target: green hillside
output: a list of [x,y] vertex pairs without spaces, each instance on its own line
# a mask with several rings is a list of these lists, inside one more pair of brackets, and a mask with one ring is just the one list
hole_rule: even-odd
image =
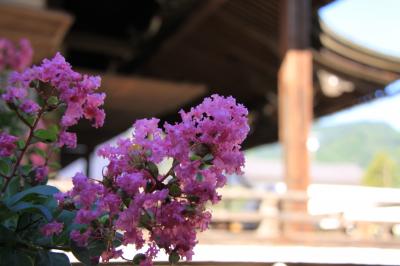
[[[400,163],[400,133],[385,123],[373,122],[360,122],[326,127],[317,125],[313,129],[313,135],[317,137],[320,143],[320,147],[316,153],[312,155],[315,160],[321,162],[354,162],[365,168],[375,155],[380,152],[385,152],[396,161]],[[272,144],[258,147],[248,151],[246,155],[275,160],[280,160],[282,152],[279,144]]]

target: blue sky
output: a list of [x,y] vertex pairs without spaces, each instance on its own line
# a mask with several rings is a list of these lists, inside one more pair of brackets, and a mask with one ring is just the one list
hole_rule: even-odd
[[[320,10],[320,16],[329,27],[337,33],[349,39],[358,44],[381,53],[393,56],[400,57],[400,0],[339,0]],[[388,123],[393,127],[400,130],[400,95],[394,95],[395,96],[381,98],[368,103],[357,106],[322,119],[320,121],[327,124],[334,124],[351,122],[356,121],[383,121]],[[392,94],[400,91],[400,82],[396,82],[385,90]]]

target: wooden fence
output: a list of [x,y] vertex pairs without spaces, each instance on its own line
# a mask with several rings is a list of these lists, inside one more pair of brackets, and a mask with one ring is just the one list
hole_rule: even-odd
[[[400,190],[395,189],[373,188],[350,186],[322,186],[314,185],[309,188],[308,193],[299,191],[290,191],[282,194],[242,188],[229,188],[222,190],[223,200],[221,205],[213,208],[213,232],[204,236],[204,241],[214,242],[218,240],[229,242],[253,242],[274,241],[290,243],[298,243],[314,245],[343,245],[389,247],[400,247]],[[297,211],[287,207],[294,204],[298,204],[308,206],[308,211]],[[293,230],[292,224],[302,225],[303,229]],[[248,206],[252,203],[253,207]]]

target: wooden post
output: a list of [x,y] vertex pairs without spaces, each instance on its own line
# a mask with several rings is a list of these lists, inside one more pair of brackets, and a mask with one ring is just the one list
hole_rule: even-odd
[[[282,63],[279,71],[278,78],[279,112],[279,137],[283,146],[284,154],[284,168],[285,180],[288,191],[306,191],[310,180],[309,154],[307,148],[307,141],[311,127],[313,106],[312,100],[313,96],[312,71],[312,54],[310,50],[311,8],[311,4],[310,0],[284,0],[280,2],[281,4],[281,28],[280,43],[282,54]],[[285,236],[289,236],[293,233],[301,231],[309,231],[311,227],[303,223],[292,222],[284,225],[284,230]],[[307,211],[307,202],[290,202],[282,204],[285,211],[303,213]]]
[[312,76],[312,55],[310,51],[304,50],[289,50],[286,54],[280,69],[278,78],[279,82],[279,135],[284,151],[285,173],[285,179],[288,190],[306,190],[309,183],[309,153],[306,145],[312,121],[312,99],[313,95]]

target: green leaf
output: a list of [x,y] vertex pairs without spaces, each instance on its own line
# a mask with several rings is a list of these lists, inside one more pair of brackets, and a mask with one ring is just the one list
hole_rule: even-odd
[[55,170],[57,170],[61,168],[61,164],[57,162],[50,162],[48,165],[49,167]]
[[49,129],[38,129],[34,131],[34,136],[42,141],[47,142],[53,142],[57,140],[57,132],[53,130]]
[[59,132],[59,127],[55,124],[53,124],[49,126],[48,130],[53,133],[57,135]]
[[0,173],[3,175],[9,176],[8,175],[10,171],[11,167],[10,161],[6,159],[0,159]]
[[28,176],[31,173],[32,169],[32,165],[27,164],[27,165],[20,166],[20,170],[21,172],[24,176]]
[[214,156],[210,153],[207,154],[201,159],[205,162],[209,162],[213,160],[214,158]]
[[158,168],[156,164],[152,162],[147,162],[146,164],[147,168],[153,177],[156,178],[158,177],[159,172]]
[[47,158],[47,155],[45,151],[39,148],[35,147],[33,149],[34,152],[43,158]]
[[72,222],[75,217],[75,212],[70,211],[66,210],[62,210],[62,212],[57,216],[57,220],[64,223],[64,224],[68,224],[72,223]]
[[135,265],[139,265],[141,262],[142,261],[146,259],[146,255],[142,253],[139,253],[135,255],[133,259],[133,264]]
[[209,169],[212,165],[213,164],[205,163],[204,162],[200,165],[199,169],[200,167],[200,170],[204,170]]
[[202,157],[194,153],[193,152],[190,156],[190,160],[192,161],[201,160],[202,158]]
[[10,211],[8,217],[2,220],[1,224],[10,230],[15,231],[17,227],[18,223],[19,217],[17,214]]
[[69,259],[67,255],[63,253],[40,251],[36,257],[35,266],[69,266],[71,265]]
[[106,214],[102,216],[98,219],[101,224],[106,225],[104,224],[109,224],[109,216],[110,215]]
[[6,199],[17,193],[19,189],[19,178],[13,177],[12,177],[11,181],[8,183],[7,188],[5,194],[6,195],[5,197]]
[[33,266],[34,262],[33,258],[23,251],[12,248],[1,248],[0,251],[0,266],[9,266],[13,265],[17,266]]
[[20,192],[16,194],[9,198],[6,202],[7,205],[10,206],[30,195],[33,194],[48,196],[54,195],[54,194],[59,192],[59,190],[55,187],[47,185],[39,185],[41,186],[36,186]]
[[12,214],[5,204],[4,203],[0,201],[0,222],[2,222],[4,220],[9,218]]
[[171,264],[175,264],[179,262],[180,258],[179,254],[175,251],[172,251],[169,256],[169,259],[168,259]]
[[185,208],[184,213],[187,214],[192,215],[196,213],[196,207],[191,205],[189,205],[185,206]]
[[151,222],[152,224],[155,218],[153,211],[147,210],[140,216],[139,221],[139,226],[141,227],[148,228],[146,229],[150,228]]
[[56,96],[52,96],[48,98],[47,102],[48,104],[53,106],[58,104],[59,101],[57,97]]
[[192,195],[188,195],[188,200],[191,202],[198,203],[200,199],[198,196]]
[[49,209],[42,205],[37,205],[27,202],[20,202],[10,207],[11,212],[12,211],[15,212],[19,212],[23,211],[26,212],[39,213],[43,215],[46,219],[47,221],[51,221],[53,217]]
[[8,246],[13,246],[16,242],[16,237],[15,232],[0,224],[0,243],[5,245]]
[[169,195],[174,196],[172,197],[176,197],[180,196],[182,192],[180,187],[177,183],[173,183],[168,187],[169,191]]
[[113,245],[115,248],[121,246],[123,242],[123,234],[116,232],[115,235],[113,242],[112,240]]
[[26,237],[30,238],[32,233],[31,229],[33,229],[34,230],[38,228],[36,227],[37,223],[32,222],[40,218],[41,218],[41,214],[35,215],[29,212],[23,212],[19,214],[18,213],[18,218],[17,227],[14,231],[19,232],[19,236],[22,240]]
[[81,262],[86,265],[97,265],[92,259],[93,257],[97,257],[101,255],[102,252],[106,250],[106,243],[103,241],[91,241],[87,247],[78,247],[74,241],[71,241],[71,250],[74,256]]
[[25,141],[21,139],[20,139],[16,142],[18,149],[22,150],[25,146]]
[[74,241],[71,241],[71,251],[76,258],[81,262],[86,265],[96,265],[92,263],[92,262],[89,251],[86,247],[78,247]]
[[32,127],[34,124],[36,119],[35,116],[28,116],[27,115],[26,120]]
[[93,241],[89,243],[87,247],[89,251],[91,257],[96,257],[101,255],[107,248],[107,243],[104,241]]

